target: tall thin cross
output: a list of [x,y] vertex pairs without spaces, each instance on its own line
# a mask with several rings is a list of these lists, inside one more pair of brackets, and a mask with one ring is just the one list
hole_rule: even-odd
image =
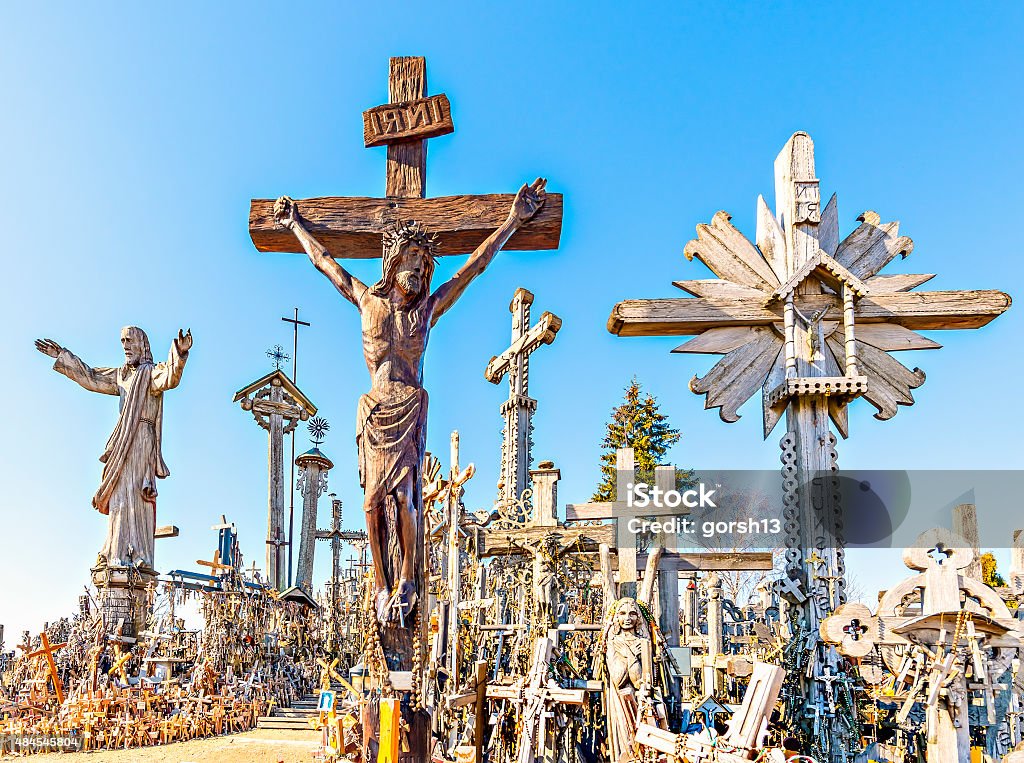
[[334,615],[332,619],[333,627],[337,628],[342,573],[341,566],[341,559],[342,543],[346,541],[355,543],[366,542],[366,531],[348,531],[342,529],[343,509],[342,501],[335,494],[331,492],[332,512],[332,518],[330,530],[320,529],[316,531],[316,540],[329,540],[331,545],[332,559],[331,594],[331,605]]
[[509,381],[509,398],[500,406],[505,422],[502,452],[501,483],[499,499],[508,502],[520,500],[527,486],[532,457],[531,450],[532,415],[537,406],[537,401],[529,396],[529,356],[543,344],[552,344],[562,324],[561,319],[549,312],[544,312],[536,325],[530,327],[530,308],[535,296],[525,288],[517,288],[509,307],[512,317],[511,345],[498,356],[492,357],[484,372],[485,379],[497,385],[506,374]]
[[[295,480],[295,434],[293,429],[291,436],[291,454],[289,504],[288,553],[288,585],[291,586],[293,581],[293,552]],[[298,330],[300,325],[310,327],[311,323],[299,320],[299,308],[295,306],[293,318],[283,317],[280,320],[293,324],[292,382],[297,385],[297,360]]]
[[[813,479],[836,469],[836,439],[829,429],[830,417],[843,437],[848,436],[847,402],[860,395],[877,408],[876,418],[886,420],[914,401],[911,390],[924,383],[924,372],[907,368],[887,354],[891,351],[939,348],[917,330],[981,328],[1010,307],[1010,297],[1001,291],[911,291],[933,275],[878,275],[890,261],[913,250],[912,240],[899,234],[899,222],[883,223],[875,211],[860,214],[861,225],[841,241],[835,194],[822,210],[811,137],[799,131],[790,138],[775,162],[776,215],[771,213],[762,197],[758,197],[756,246],[734,227],[727,212],[716,213],[710,225],[697,226],[698,238],[686,244],[685,256],[702,260],[720,279],[679,281],[674,284],[696,298],[621,301],[614,307],[607,328],[619,336],[697,335],[673,351],[725,355],[708,374],[689,383],[693,392],[706,395],[705,408],[719,408],[723,421],[736,422],[739,407],[761,388],[766,439],[785,411],[788,431],[782,440],[787,523],[796,530],[787,534],[785,559],[791,587],[805,591],[798,598],[806,626],[814,638],[821,618],[845,599],[841,514],[825,481]],[[807,561],[816,552],[825,559],[824,569],[816,575]],[[816,703],[819,682],[811,682],[805,694],[810,708]],[[824,674],[819,659],[814,676]]]
[[298,332],[299,326],[310,327],[311,323],[305,321],[299,320],[299,308],[295,306],[293,317],[282,317],[280,320],[293,324],[293,340],[292,369],[292,382],[297,384],[297,358]]

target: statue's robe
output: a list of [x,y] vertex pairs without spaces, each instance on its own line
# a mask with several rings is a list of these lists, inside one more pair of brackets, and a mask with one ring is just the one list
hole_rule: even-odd
[[357,442],[360,484],[366,492],[368,505],[378,505],[410,475],[417,474],[425,451],[426,418],[429,398],[423,388],[409,388],[403,395],[388,399],[378,399],[373,392],[362,395],[359,400],[357,415]]
[[168,477],[169,471],[162,455],[162,394],[179,384],[187,356],[172,344],[167,363],[143,363],[136,367],[92,368],[68,350],[61,350],[53,368],[86,389],[97,393],[120,396],[120,417],[100,459],[104,466],[100,485],[93,499],[93,505],[99,512],[108,516],[108,533],[100,556],[111,566],[136,564],[144,569],[153,570],[156,517],[157,479]]
[[630,634],[620,634],[609,637],[607,645],[606,659],[608,681],[605,698],[610,760],[615,763],[632,758],[640,708],[637,701],[636,692],[643,680],[645,651],[649,653],[652,646],[649,641]]

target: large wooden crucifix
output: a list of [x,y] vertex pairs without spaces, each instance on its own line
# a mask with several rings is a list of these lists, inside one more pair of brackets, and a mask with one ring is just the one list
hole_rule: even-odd
[[[877,419],[894,417],[900,405],[913,405],[912,391],[926,379],[921,369],[908,369],[888,354],[892,351],[939,348],[917,330],[979,328],[1009,308],[1011,298],[1000,290],[912,292],[933,275],[878,275],[889,262],[912,251],[913,241],[899,234],[899,222],[884,223],[873,210],[860,214],[861,225],[841,241],[835,194],[822,210],[811,137],[799,131],[790,138],[775,162],[776,214],[772,214],[762,197],[758,197],[756,246],[731,224],[729,214],[720,211],[683,250],[688,259],[697,257],[720,278],[674,282],[695,298],[632,300],[617,303],[609,317],[608,330],[620,336],[697,335],[673,351],[725,355],[704,377],[692,379],[690,389],[706,396],[705,408],[719,408],[723,421],[736,422],[740,406],[761,388],[766,438],[785,412],[788,430],[782,440],[786,510],[786,565],[791,584],[798,594],[806,629],[816,634],[820,619],[845,599],[841,517],[827,480],[815,479],[836,470],[836,439],[829,429],[830,417],[842,436],[847,436],[847,402],[861,395],[877,408]],[[826,564],[816,574],[808,560],[814,556]],[[815,701],[813,681],[807,701]]]
[[[425,198],[426,138],[453,130],[447,99],[427,97],[425,60],[419,57],[391,59],[389,86],[390,103],[364,113],[365,144],[389,146],[385,198],[322,198],[294,201],[287,197],[251,201],[249,230],[259,251],[305,251],[314,265],[360,313],[365,360],[372,379],[371,391],[360,399],[357,417],[359,467],[374,573],[376,615],[381,624],[381,642],[391,671],[417,671],[422,658],[414,644],[426,644],[426,570],[421,473],[425,452],[427,401],[422,372],[429,330],[502,249],[556,249],[561,230],[561,196],[546,193],[544,179],[522,187],[517,194]],[[410,730],[409,760],[422,760],[426,755],[428,717],[419,710],[419,696],[403,704],[403,717]],[[342,267],[337,258],[383,258],[381,281],[369,287]],[[449,281],[430,291],[436,255],[472,254]],[[370,741],[366,754],[373,754],[377,742]]]
[[543,344],[552,344],[561,326],[562,320],[546,310],[536,325],[530,326],[530,308],[535,296],[525,288],[517,288],[509,307],[512,317],[512,334],[510,347],[489,361],[484,373],[485,379],[497,385],[506,374],[509,381],[509,397],[500,408],[505,419],[499,500],[507,502],[521,501],[527,487],[531,461],[531,447],[532,415],[537,406],[537,400],[529,397],[529,356]]

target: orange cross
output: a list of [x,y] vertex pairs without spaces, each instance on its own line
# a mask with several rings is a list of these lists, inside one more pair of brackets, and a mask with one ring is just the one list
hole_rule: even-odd
[[[42,648],[33,652],[27,654],[27,658],[33,658],[45,655],[48,665],[49,676],[54,686],[55,693],[59,704],[63,704],[64,697],[62,684],[58,675],[53,655],[54,652],[66,646],[67,642],[51,645],[45,630],[40,636]],[[24,650],[28,648],[22,645],[17,645]]]

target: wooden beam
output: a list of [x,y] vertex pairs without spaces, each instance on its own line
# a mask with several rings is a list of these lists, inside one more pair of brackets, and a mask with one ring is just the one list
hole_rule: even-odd
[[615,526],[610,524],[569,528],[535,527],[504,532],[492,530],[479,532],[477,543],[477,550],[480,558],[490,557],[510,553],[521,553],[521,546],[536,547],[547,535],[554,534],[560,538],[560,545],[564,547],[572,545],[576,540],[580,541],[579,546],[573,546],[574,550],[581,550],[587,552],[596,552],[601,544],[615,545]]
[[[608,331],[619,336],[657,336],[698,334],[715,327],[768,325],[783,322],[781,305],[766,306],[759,300],[749,298],[678,298],[668,299],[626,300],[615,305],[607,323]],[[856,323],[892,322],[914,330],[930,330],[980,328],[1007,310],[1012,302],[1009,295],[997,290],[900,292],[868,295],[857,302]],[[829,307],[825,320],[842,320],[842,302],[835,294],[803,295],[800,299],[801,310],[808,314]]]
[[[662,566],[672,563],[676,565],[679,572],[703,571],[769,571],[773,569],[773,552],[677,552],[665,550],[660,557]],[[646,563],[646,555],[638,555],[638,563]]]
[[170,538],[179,536],[179,527],[172,525],[158,527],[155,532],[154,537],[158,539],[161,538]]
[[[324,244],[333,258],[381,258],[383,233],[397,222],[417,221],[439,237],[438,255],[469,254],[505,221],[515,197],[512,193],[439,197],[428,199],[412,198],[326,197],[297,200],[297,207],[311,234]],[[562,194],[548,193],[542,209],[510,238],[503,250],[549,250],[558,248],[562,221]],[[297,237],[274,221],[272,199],[252,199],[248,230],[258,251],[302,253]]]
[[[387,145],[386,192],[387,197],[424,198],[426,191],[426,163],[427,143],[424,139]],[[394,103],[403,103],[426,97],[427,91],[425,57],[391,57],[389,64],[389,102]]]

